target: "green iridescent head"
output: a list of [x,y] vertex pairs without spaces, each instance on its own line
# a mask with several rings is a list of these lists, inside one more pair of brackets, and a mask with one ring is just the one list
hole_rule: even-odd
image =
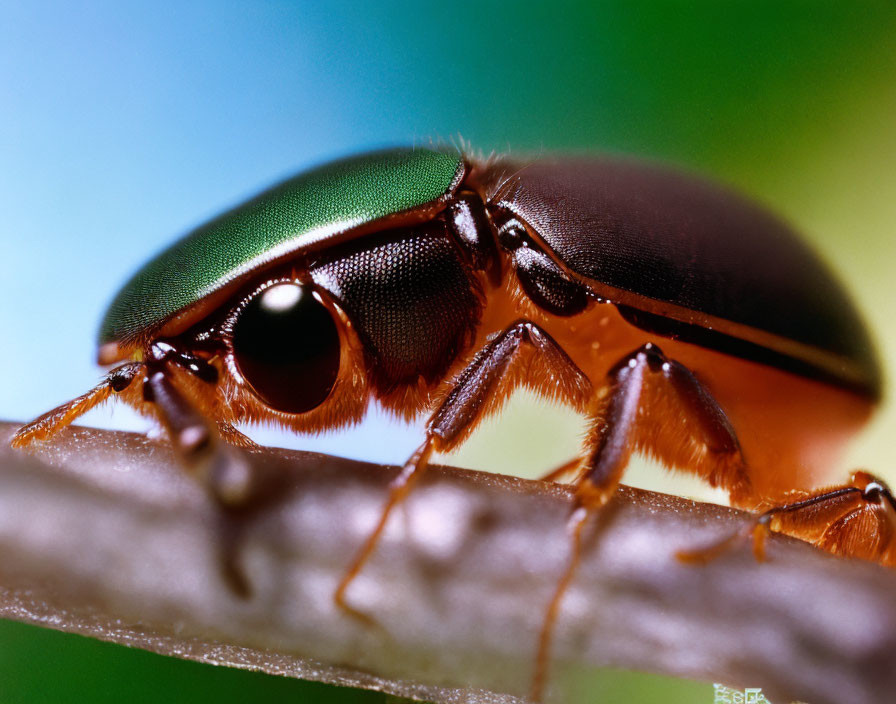
[[99,337],[100,344],[115,343],[129,344],[145,337],[148,331],[158,330],[168,319],[259,268],[370,222],[442,200],[453,191],[463,174],[463,158],[455,151],[414,148],[403,148],[371,153],[334,162],[303,173],[277,185],[194,230],[146,264],[124,286],[111,303],[102,322]]

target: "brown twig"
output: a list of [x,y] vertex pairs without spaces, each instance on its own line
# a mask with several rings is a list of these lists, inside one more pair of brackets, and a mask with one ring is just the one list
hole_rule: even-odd
[[[568,555],[565,524],[571,502],[566,487],[468,471],[434,468],[390,523],[375,556],[349,590],[349,602],[375,618],[378,628],[367,627],[334,608],[331,593],[355,551],[375,522],[395,470],[311,453],[266,450],[250,455],[257,476],[255,497],[244,510],[223,515],[177,467],[168,449],[136,435],[76,428],[27,453],[6,448],[11,425],[0,423],[0,615],[190,659],[384,691],[439,702],[510,702],[528,692],[538,631],[545,607]],[[830,557],[797,541],[774,537],[768,547],[770,562],[757,565],[744,544],[703,568],[677,563],[675,550],[703,545],[744,525],[747,516],[728,509],[626,488],[586,532],[582,565],[564,603],[556,634],[555,663],[548,695],[557,702],[564,697],[565,666],[610,665],[761,688],[772,701],[806,700],[816,704],[889,702],[896,688],[896,574],[874,565]]]

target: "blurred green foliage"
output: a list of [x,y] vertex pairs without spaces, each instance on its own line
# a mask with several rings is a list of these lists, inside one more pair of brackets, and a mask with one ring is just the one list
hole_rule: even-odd
[[333,704],[379,704],[385,701],[385,695],[347,688],[341,688],[258,673],[180,660],[83,637],[0,620],[0,658],[3,674],[0,678],[0,700],[5,704],[22,704],[74,702],[90,702],[94,704],[154,704],[161,701],[170,704],[195,704],[199,702],[214,702],[218,704],[245,704],[249,702],[327,701]]

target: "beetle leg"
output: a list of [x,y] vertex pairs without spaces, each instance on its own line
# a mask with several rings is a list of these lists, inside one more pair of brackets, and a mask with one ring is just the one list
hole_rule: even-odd
[[128,388],[143,367],[142,363],[132,362],[121,365],[109,372],[98,385],[86,393],[45,413],[30,423],[18,429],[10,441],[13,448],[25,447],[34,441],[44,441],[88,411],[107,400],[112,394],[121,392]]
[[226,505],[235,505],[245,500],[249,491],[250,478],[247,464],[231,449],[218,441],[219,437],[208,420],[196,410],[170,380],[166,362],[149,364],[143,386],[143,399],[154,407],[175,451],[185,466],[207,487],[214,498]]
[[752,548],[756,561],[766,560],[765,542],[769,534],[775,532],[798,538],[835,554],[858,557],[887,564],[896,564],[896,502],[887,486],[868,472],[854,472],[848,484],[827,489],[797,501],[769,509],[758,515],[745,529],[703,549],[678,552],[678,558],[686,562],[703,564],[717,557],[739,541],[752,540]]
[[577,487],[575,505],[567,526],[571,541],[569,560],[546,610],[539,638],[531,697],[539,702],[546,679],[553,631],[562,600],[576,572],[581,556],[581,535],[590,514],[605,504],[615,491],[632,450],[632,437],[649,363],[648,352],[642,349],[622,360],[610,373],[612,388],[601,418],[594,420],[597,431],[597,445],[586,463]]
[[432,437],[428,436],[403,467],[397,476],[390,482],[388,498],[377,523],[347,569],[336,589],[333,596],[335,604],[354,617],[369,625],[375,625],[372,618],[348,604],[345,597],[347,589],[360,572],[372,554],[394,508],[406,497],[417,480],[423,475],[434,446]]
[[225,421],[217,421],[217,428],[220,435],[223,440],[230,445],[244,449],[253,450],[261,449],[259,445],[249,437],[235,428],[233,424]]
[[556,467],[549,472],[539,477],[539,481],[554,482],[559,481],[578,470],[582,463],[581,457],[577,457]]
[[186,399],[174,386],[168,376],[165,367],[151,370],[144,379],[143,400],[155,406],[156,410],[175,451],[186,466],[193,468],[210,454],[214,444],[213,432],[207,420],[193,408]]
[[[546,678],[553,630],[562,600],[576,572],[581,556],[582,533],[589,517],[608,502],[615,492],[633,450],[644,444],[640,420],[645,417],[645,403],[651,402],[656,392],[672,391],[673,400],[697,426],[706,449],[714,458],[711,466],[727,468],[709,475],[710,482],[715,481],[735,490],[747,482],[739,444],[724,412],[694,375],[681,364],[667,358],[658,347],[649,343],[619,361],[609,373],[601,406],[592,423],[593,448],[586,458],[583,471],[577,483],[575,505],[567,526],[571,543],[569,560],[546,611],[539,639],[532,698],[539,701]],[[669,388],[653,388],[658,380]],[[740,469],[731,476],[730,465]]]
[[[531,385],[541,391],[547,388],[556,400],[566,403],[579,410],[584,410],[593,394],[592,385],[587,377],[547,333],[534,323],[524,320],[513,324],[488,344],[458,376],[452,389],[428,424],[428,432],[437,437],[439,450],[451,450],[463,441],[483,416],[498,409],[513,389],[520,385]],[[524,353],[528,351],[535,352],[526,365]]]
[[[861,489],[862,505],[827,526],[815,544],[831,553],[874,561],[890,566],[896,566],[896,502],[890,490],[883,482],[866,472],[855,472],[851,481],[852,485]],[[799,537],[798,533],[781,521],[778,530]]]
[[[592,421],[593,446],[586,460],[577,488],[579,504],[597,508],[605,504],[615,491],[632,451],[638,448],[650,449],[671,465],[703,467],[696,471],[713,486],[721,486],[734,496],[749,493],[750,486],[740,445],[727,416],[711,395],[690,370],[674,360],[670,360],[656,345],[648,343],[620,360],[608,374],[601,408]],[[666,447],[656,429],[661,427],[661,416],[679,416],[686,424],[681,433],[677,427],[670,433],[682,440],[682,447]],[[660,403],[673,406],[675,413],[652,413]],[[699,463],[689,462],[691,452],[699,454],[703,460]]]
[[715,459],[709,465],[709,471],[705,478],[712,487],[723,487],[735,503],[753,495],[740,444],[728,417],[706,388],[687,367],[676,361],[667,359],[660,352],[662,373],[675,392],[676,399],[696,422],[702,432],[706,449]]
[[[432,451],[448,451],[459,445],[485,413],[496,408],[514,386],[526,382],[530,375],[541,376],[547,374],[555,381],[552,386],[557,396],[582,409],[593,392],[590,382],[552,338],[534,323],[523,320],[513,324],[486,345],[457,377],[451,390],[428,422],[425,441],[412,456],[390,485],[389,496],[378,522],[357,554],[334,592],[334,600],[338,606],[365,621],[371,620],[347,604],[345,597],[348,588],[373,552],[393,509],[406,497],[414,483],[423,475]],[[524,351],[535,352],[530,364],[524,365]]]

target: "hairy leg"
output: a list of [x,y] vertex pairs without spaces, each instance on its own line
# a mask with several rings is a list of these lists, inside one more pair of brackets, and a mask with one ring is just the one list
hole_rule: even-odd
[[[425,440],[391,483],[389,496],[377,523],[356,555],[334,593],[334,600],[340,607],[366,621],[370,619],[349,606],[346,600],[347,589],[371,556],[393,510],[407,495],[413,485],[423,474],[433,451],[447,451],[457,446],[485,414],[496,409],[513,388],[526,381],[526,374],[549,370],[558,380],[557,394],[575,406],[583,409],[592,392],[590,382],[547,333],[533,323],[519,320],[485,346],[458,376],[452,389],[427,423]],[[536,357],[532,360],[525,360],[527,351]]]
[[95,388],[76,398],[51,410],[17,430],[10,441],[13,448],[25,447],[35,441],[45,441],[88,411],[109,399],[114,394],[126,390],[144,367],[142,363],[132,362],[120,366],[112,370]]
[[648,344],[622,358],[611,370],[605,383],[602,404],[592,421],[590,435],[592,448],[586,457],[577,485],[575,505],[567,526],[571,544],[569,560],[546,610],[539,639],[532,693],[533,700],[540,701],[547,677],[553,631],[563,598],[580,563],[583,531],[590,517],[606,504],[616,491],[633,450],[645,443],[644,436],[650,437],[650,426],[658,420],[643,412],[655,394],[666,394],[669,402],[688,418],[690,431],[698,436],[697,441],[705,447],[710,459],[704,462],[710,477],[729,488],[748,491],[748,481],[739,444],[726,416],[708,391],[689,370],[673,360],[669,360],[656,345]]
[[869,560],[896,567],[896,503],[890,490],[883,481],[864,471],[858,471],[853,474],[848,484],[827,488],[780,506],[776,506],[756,515],[754,521],[744,529],[704,548],[678,552],[678,558],[686,563],[704,564],[716,558],[739,543],[752,540],[752,548],[757,562],[766,560],[766,539],[770,533],[777,532],[801,539],[835,554]]

